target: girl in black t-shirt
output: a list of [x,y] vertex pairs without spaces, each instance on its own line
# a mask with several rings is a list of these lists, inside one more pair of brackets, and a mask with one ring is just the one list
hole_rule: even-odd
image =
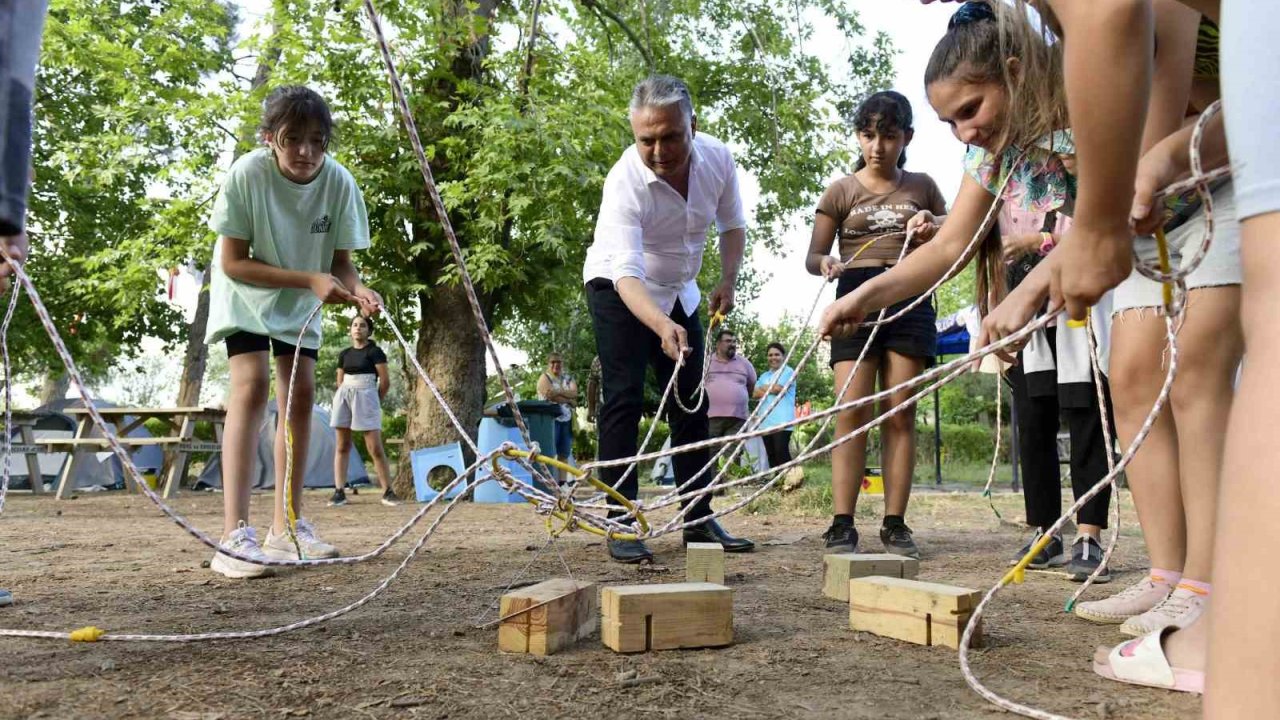
[[339,506],[346,504],[345,485],[352,443],[352,432],[363,432],[367,451],[374,464],[379,485],[383,491],[381,502],[386,505],[398,505],[399,501],[390,486],[390,476],[381,435],[382,419],[381,402],[390,386],[386,354],[370,339],[372,332],[372,319],[357,314],[352,320],[349,331],[353,345],[339,353],[337,375],[338,388],[333,400],[331,422],[336,434],[334,474],[336,489],[328,505]]

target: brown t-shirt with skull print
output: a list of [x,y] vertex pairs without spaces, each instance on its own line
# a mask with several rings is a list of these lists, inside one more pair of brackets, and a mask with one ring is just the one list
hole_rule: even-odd
[[847,262],[861,249],[871,242],[858,256],[858,260],[896,260],[901,252],[907,221],[920,210],[928,210],[940,216],[946,213],[945,201],[932,178],[926,174],[903,171],[900,184],[892,192],[876,194],[870,191],[852,174],[831,183],[818,202],[817,211],[836,221],[840,260]]

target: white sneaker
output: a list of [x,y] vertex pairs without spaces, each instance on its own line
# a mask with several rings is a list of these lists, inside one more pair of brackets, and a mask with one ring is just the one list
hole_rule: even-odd
[[[267,556],[276,559],[292,560],[305,559],[336,558],[340,553],[336,547],[324,542],[317,536],[313,525],[305,519],[298,518],[296,528],[297,546],[287,533],[275,535],[273,531],[269,531],[263,549]],[[299,546],[303,556],[299,559],[298,552]]]
[[1140,637],[1171,626],[1180,629],[1185,627],[1201,616],[1207,607],[1207,598],[1190,589],[1179,586],[1175,588],[1171,594],[1160,603],[1146,612],[1130,618],[1122,624],[1120,630],[1123,634],[1135,637]]
[[1154,582],[1149,573],[1140,581],[1117,594],[1101,600],[1081,602],[1076,605],[1074,612],[1078,616],[1096,623],[1111,624],[1123,623],[1156,607],[1168,597],[1172,589],[1168,584]]
[[[229,578],[238,579],[254,578],[272,575],[275,571],[272,567],[255,564],[237,559],[218,551],[210,563],[210,569]],[[264,561],[268,559],[256,538],[256,530],[241,522],[238,528],[220,543],[220,547],[241,555]]]

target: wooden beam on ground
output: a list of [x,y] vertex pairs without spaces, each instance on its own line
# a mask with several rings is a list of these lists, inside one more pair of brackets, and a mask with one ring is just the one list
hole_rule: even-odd
[[583,583],[559,577],[503,595],[499,604],[501,621],[498,631],[499,649],[504,652],[525,653],[544,656],[559,652],[593,633],[597,625],[598,606],[596,586],[592,583]]
[[[975,590],[908,579],[874,576],[849,580],[850,625],[853,629],[924,645],[942,645],[957,649],[960,637],[981,598],[981,593]],[[975,629],[973,645],[978,646],[981,640],[981,626]]]
[[917,576],[919,568],[919,560],[886,553],[874,554],[839,553],[824,555],[824,595],[843,602],[849,602],[849,580],[862,577],[881,576],[912,579]]
[[716,543],[687,543],[686,582],[702,582],[723,585],[725,576],[724,567],[725,562],[723,545]]
[[639,652],[654,650],[727,646],[733,642],[732,590],[721,585],[702,582],[607,587],[602,591],[601,608],[601,631],[604,644],[617,652]]

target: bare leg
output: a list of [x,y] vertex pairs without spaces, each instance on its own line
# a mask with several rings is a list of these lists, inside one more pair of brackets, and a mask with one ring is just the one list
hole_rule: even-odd
[[352,431],[348,428],[335,428],[334,478],[335,488],[340,491],[345,489],[352,445]]
[[1208,582],[1211,575],[1214,528],[1225,438],[1222,429],[1227,426],[1234,392],[1233,381],[1243,353],[1243,336],[1239,319],[1241,290],[1238,285],[1192,290],[1184,325],[1178,336],[1180,352],[1179,373],[1172,391],[1171,402],[1179,438],[1181,491],[1186,517],[1186,560],[1183,572],[1184,579]]
[[[274,453],[275,469],[275,510],[273,530],[276,535],[283,534],[288,523],[284,502],[284,487],[286,479],[286,427],[293,432],[291,503],[296,515],[301,518],[304,476],[309,443],[310,426],[314,396],[314,360],[300,355],[297,377],[294,387],[291,407],[292,414],[287,423],[282,419],[277,424]],[[279,416],[283,418],[286,402],[290,391],[288,385],[294,359],[293,355],[276,357],[276,394]]]
[[[886,420],[882,426],[883,451],[882,456],[886,515],[905,516],[912,485],[916,450],[915,403],[907,404],[913,391],[904,391],[890,395],[889,402],[892,407],[904,406],[903,410]],[[883,387],[892,387],[910,380],[923,372],[925,360],[887,350],[881,371]]]
[[1280,235],[1280,212],[1251,217],[1242,223],[1242,263],[1244,271],[1242,318],[1248,358],[1231,412],[1224,457],[1214,560],[1214,593],[1209,612],[1211,626],[1205,707],[1205,718],[1280,718],[1280,656],[1275,639],[1280,638],[1280,613],[1276,612],[1272,580],[1277,574],[1277,557],[1268,551],[1274,535],[1275,518],[1280,516],[1280,486],[1274,479],[1280,464],[1280,444],[1276,438],[1275,409],[1280,406],[1280,380],[1275,371],[1275,358],[1280,356],[1280,257],[1275,248]]
[[[853,515],[866,467],[867,438],[865,434],[832,449],[832,484],[834,513]],[[846,402],[871,395],[874,391],[879,359],[867,359],[861,363],[852,383],[839,402]],[[842,437],[871,420],[871,406],[863,407],[838,413],[835,424],[837,437]],[[844,361],[835,364],[835,388],[838,392],[847,380],[855,365],[854,361]]]
[[242,522],[249,524],[251,474],[257,452],[258,432],[262,422],[268,394],[269,370],[266,352],[254,352],[235,355],[229,358],[230,386],[223,432],[221,460],[222,464],[224,507],[224,539]]
[[[1186,547],[1185,513],[1179,481],[1178,440],[1171,411],[1167,406],[1158,418],[1150,433],[1126,470],[1126,475],[1134,500],[1152,566],[1181,573],[1185,563]],[[1136,308],[1116,315],[1112,328],[1110,376],[1118,436],[1122,446],[1126,448],[1137,434],[1156,399],[1164,379],[1165,322],[1152,308]]]
[[369,455],[374,464],[379,486],[383,492],[390,488],[390,474],[382,440],[382,434],[380,430],[372,430],[363,432],[365,445]]

